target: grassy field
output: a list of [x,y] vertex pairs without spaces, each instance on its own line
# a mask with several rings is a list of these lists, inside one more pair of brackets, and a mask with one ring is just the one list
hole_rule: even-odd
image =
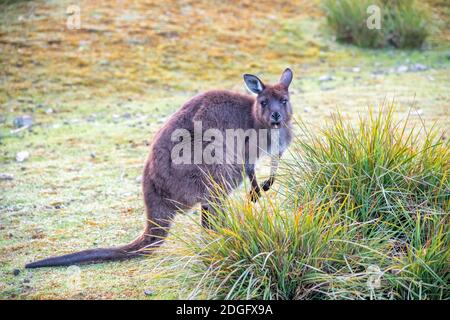
[[[317,1],[243,1],[228,3],[221,1],[80,1],[81,30],[68,30],[66,26],[68,1],[1,1],[0,9],[0,174],[11,174],[13,180],[0,180],[0,298],[7,299],[101,299],[152,299],[202,297],[202,293],[194,290],[198,279],[189,275],[188,261],[181,260],[184,243],[177,237],[203,232],[195,221],[200,219],[196,212],[176,217],[173,233],[157,255],[130,261],[83,266],[78,270],[59,268],[25,271],[24,264],[35,259],[97,246],[108,246],[127,242],[139,234],[143,225],[143,206],[140,185],[140,176],[152,137],[168,116],[190,97],[206,89],[223,88],[244,92],[242,74],[248,72],[260,75],[263,80],[274,82],[287,65],[293,69],[292,99],[297,117],[317,129],[338,109],[349,122],[355,120],[369,108],[395,101],[394,116],[401,119],[411,111],[411,126],[425,122],[428,127],[435,124],[447,138],[450,125],[450,46],[449,9],[443,1],[432,1],[435,26],[426,47],[421,50],[368,50],[336,43],[325,27],[325,20]],[[32,115],[34,123],[29,130],[15,131],[13,120],[25,114]],[[16,162],[16,153],[27,150],[30,156],[25,162]],[[277,198],[276,188],[267,195]],[[268,170],[263,167],[260,172],[263,176]]]

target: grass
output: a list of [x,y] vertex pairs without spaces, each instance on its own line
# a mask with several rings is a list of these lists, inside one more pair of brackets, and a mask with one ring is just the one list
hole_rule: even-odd
[[[424,205],[432,209],[448,211],[449,207],[449,144],[438,130],[428,129],[424,126],[419,130],[407,129],[409,115],[402,122],[393,122],[393,108],[386,112],[375,115],[371,112],[368,118],[361,118],[357,127],[344,121],[342,116],[336,116],[329,128],[323,130],[322,136],[312,135],[310,131],[305,130],[295,146],[303,151],[294,157],[298,161],[293,163],[291,170],[295,171],[302,170],[307,176],[307,182],[299,186],[300,178],[296,178],[286,187],[292,190],[297,186],[299,192],[307,192],[311,194],[325,190],[333,197],[340,195],[345,198],[349,194],[355,206],[359,207],[360,216],[358,220],[365,221],[375,218],[391,219],[391,211],[397,211],[398,204],[406,205],[410,202]],[[387,220],[387,223],[394,224],[398,221]],[[300,129],[308,128],[303,124],[299,124]]]
[[194,264],[194,271],[201,280],[199,285],[209,298],[220,299],[450,299],[448,263],[450,256],[450,228],[448,213],[450,195],[449,172],[449,144],[441,139],[434,130],[422,132],[406,131],[408,119],[396,124],[392,117],[392,107],[361,119],[356,128],[337,115],[330,126],[319,134],[308,131],[304,124],[298,124],[304,135],[293,144],[294,153],[284,170],[286,174],[282,179],[281,201],[272,201],[270,197],[256,206],[241,198],[224,199],[224,205],[216,209],[217,218],[214,224],[214,231],[185,240]]
[[[430,35],[431,46],[423,50],[371,50],[335,43],[323,27],[327,23],[316,2],[299,0],[279,3],[274,11],[272,1],[248,2],[231,6],[209,1],[193,4],[182,2],[182,11],[170,1],[164,2],[147,0],[138,2],[122,1],[128,10],[119,9],[107,1],[80,1],[83,31],[65,30],[65,11],[68,1],[9,1],[7,5],[1,2],[0,27],[0,172],[14,175],[13,181],[0,181],[0,299],[148,299],[206,297],[206,292],[195,291],[199,278],[185,267],[194,259],[182,236],[202,234],[197,213],[179,215],[166,245],[155,256],[129,261],[82,266],[80,286],[74,290],[66,267],[25,271],[24,264],[35,259],[92,247],[114,245],[130,241],[142,231],[143,207],[139,178],[153,136],[168,116],[197,92],[214,88],[223,88],[243,92],[241,73],[252,72],[260,74],[263,80],[275,81],[287,64],[295,71],[291,97],[297,117],[301,117],[317,133],[337,106],[347,123],[355,123],[368,106],[395,100],[395,118],[406,116],[411,106],[416,106],[422,116],[412,113],[408,129],[421,125],[422,117],[428,125],[437,121],[438,129],[448,136],[450,98],[448,94],[450,62],[447,58],[450,29],[444,27]],[[12,134],[14,117],[30,114],[35,121],[31,129]],[[444,2],[436,0],[433,8],[434,20],[444,26],[448,23]],[[428,69],[421,72],[396,72],[398,66],[424,64]],[[23,150],[30,151],[30,158],[21,164],[15,161],[16,153]],[[368,278],[365,272],[344,278],[365,284]],[[428,252],[417,245],[417,251],[411,251],[411,259],[417,254],[424,258]],[[262,163],[257,175],[261,182],[269,168]],[[426,273],[426,265],[416,260],[414,270]],[[277,182],[268,197],[279,198],[276,189],[283,187]],[[331,81],[319,81],[326,74],[333,76]],[[344,285],[338,278],[334,278],[333,286]],[[147,296],[143,290],[151,290],[155,294]],[[309,207],[321,205],[310,200]],[[216,28],[211,28],[211,21],[216,21]],[[239,58],[227,59],[230,54]],[[14,277],[14,269],[21,271]]]

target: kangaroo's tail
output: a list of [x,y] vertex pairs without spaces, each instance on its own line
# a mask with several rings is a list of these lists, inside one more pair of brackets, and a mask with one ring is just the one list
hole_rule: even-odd
[[25,265],[26,268],[36,268],[58,266],[66,266],[78,264],[90,263],[108,261],[128,259],[140,256],[148,253],[147,248],[158,246],[162,241],[162,239],[158,239],[145,233],[132,242],[124,246],[108,248],[101,248],[85,250],[78,252],[36,261]]

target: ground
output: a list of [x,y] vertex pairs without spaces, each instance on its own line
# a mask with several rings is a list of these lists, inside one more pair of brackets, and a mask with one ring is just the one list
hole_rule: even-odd
[[[415,123],[437,124],[447,136],[450,123],[450,32],[447,17],[450,9],[441,1],[432,1],[435,26],[426,47],[421,50],[369,50],[336,43],[327,29],[317,1],[238,1],[234,2],[214,1],[81,1],[1,1],[0,28],[0,174],[12,174],[13,180],[0,180],[0,298],[52,299],[78,298],[135,299],[187,298],[195,286],[195,281],[186,277],[188,271],[179,264],[171,268],[170,259],[182,246],[175,235],[202,232],[195,220],[200,219],[196,212],[178,216],[174,224],[174,232],[159,253],[150,257],[130,261],[83,266],[79,269],[55,268],[25,271],[24,264],[36,259],[92,247],[114,245],[130,241],[140,233],[144,221],[140,177],[152,137],[168,116],[190,97],[204,90],[222,88],[244,92],[242,73],[255,73],[268,82],[275,82],[286,66],[293,68],[292,100],[297,116],[319,128],[336,109],[352,120],[371,108],[395,102],[396,115],[400,118],[411,112]],[[67,29],[67,7],[75,2],[81,10],[81,30]],[[28,130],[15,131],[13,120],[25,114],[33,116],[33,126]],[[16,161],[16,153],[27,150],[31,156],[23,162]],[[277,196],[274,190],[268,196]]]

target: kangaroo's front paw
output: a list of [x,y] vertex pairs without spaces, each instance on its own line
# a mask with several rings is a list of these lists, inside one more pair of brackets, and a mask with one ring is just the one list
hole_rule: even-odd
[[252,202],[256,202],[261,195],[260,190],[259,188],[255,189],[252,189],[249,194],[250,199]]
[[274,181],[274,179],[272,178],[270,178],[264,182],[262,186],[262,188],[264,191],[268,191],[272,185]]

